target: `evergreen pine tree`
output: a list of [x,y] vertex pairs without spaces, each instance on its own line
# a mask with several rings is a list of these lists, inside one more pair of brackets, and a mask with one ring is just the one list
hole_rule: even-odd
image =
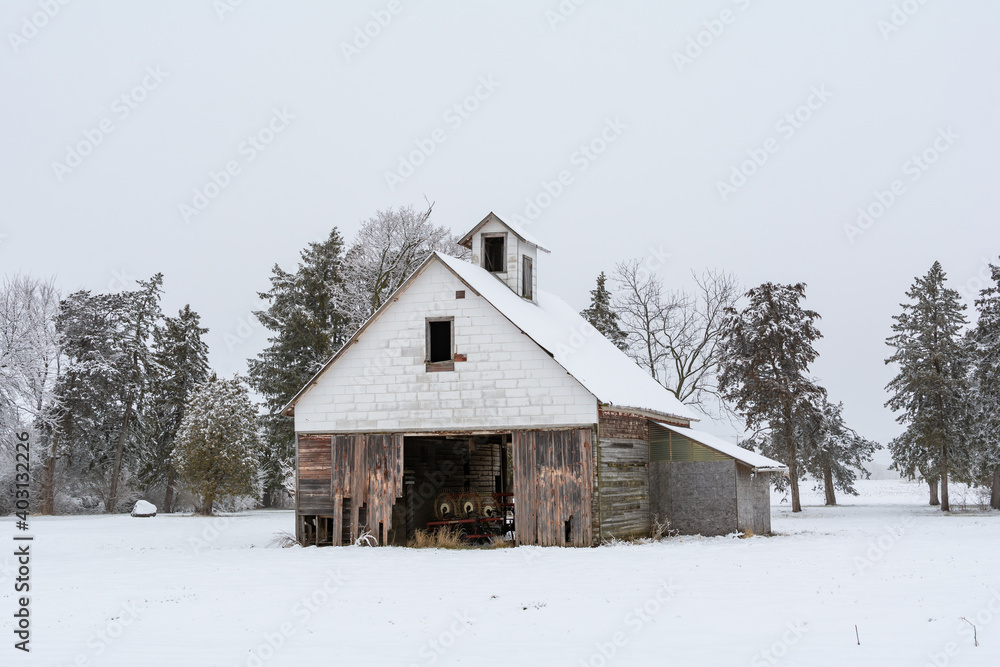
[[92,294],[88,291],[76,292],[62,301],[56,326],[62,340],[68,366],[56,389],[59,407],[56,434],[68,462],[75,466],[81,480],[102,499],[107,512],[115,512],[122,496],[123,479],[131,478],[138,464],[138,454],[150,423],[150,386],[153,370],[149,343],[153,328],[160,317],[161,273],[146,281],[138,281],[138,289],[114,294]]
[[978,312],[977,324],[971,335],[974,367],[972,375],[975,432],[973,440],[975,447],[974,458],[973,483],[990,486],[992,491],[990,504],[993,509],[1000,509],[1000,267],[990,264],[992,283],[981,290],[979,299],[975,302]]
[[627,335],[619,328],[619,317],[612,307],[611,294],[606,285],[606,274],[602,271],[597,279],[596,289],[590,291],[591,297],[591,305],[579,314],[585,319],[606,338],[624,352],[627,348]]
[[85,485],[84,494],[100,493],[99,487],[104,486],[113,441],[112,436],[122,416],[118,400],[119,368],[116,362],[119,355],[118,339],[120,334],[118,319],[115,315],[116,299],[113,295],[94,295],[87,291],[79,291],[69,295],[61,302],[56,324],[66,359],[66,369],[56,385],[57,413],[51,417],[56,424],[53,433],[57,457],[63,461],[71,477]]
[[160,299],[163,275],[157,274],[147,281],[136,281],[140,289],[119,293],[119,313],[123,327],[121,342],[122,347],[119,359],[122,400],[125,406],[123,419],[118,434],[108,495],[105,502],[107,512],[114,512],[119,499],[122,469],[128,449],[135,451],[135,443],[129,443],[130,430],[140,433],[145,424],[142,418],[149,414],[149,389],[153,376],[150,340],[154,327],[161,316]]
[[180,477],[199,500],[198,512],[210,516],[215,502],[223,496],[257,496],[258,457],[260,445],[256,412],[247,388],[241,379],[237,377],[230,380],[212,378],[191,396],[176,436],[172,459]]
[[[864,465],[871,462],[873,453],[880,445],[859,435],[843,421],[843,403],[833,404],[823,398],[817,406],[809,403],[800,404],[799,411],[793,418],[794,426],[793,437],[797,444],[797,478],[800,482],[810,475],[817,481],[817,489],[824,489],[826,505],[836,505],[836,489],[852,495],[859,495],[853,483],[861,476],[867,479],[871,475]],[[780,460],[787,460],[787,446],[781,442],[780,431],[768,428],[741,443],[746,448],[758,451],[768,457]],[[785,491],[789,485],[789,480],[778,476],[774,481],[776,490]]]
[[208,347],[202,338],[209,330],[200,326],[200,316],[186,304],[176,317],[165,317],[161,325],[154,330],[153,358],[155,370],[153,384],[155,432],[150,440],[148,453],[142,471],[142,478],[147,485],[164,484],[165,488],[161,512],[170,513],[173,509],[176,471],[170,458],[174,440],[184,414],[185,405],[198,386],[207,382],[209,374]]
[[904,477],[912,479],[919,474],[933,486],[940,479],[941,494],[940,503],[942,511],[949,511],[948,478],[966,475],[970,465],[968,391],[969,350],[961,332],[967,323],[958,293],[945,286],[946,276],[939,262],[935,262],[925,277],[917,278],[907,293],[910,303],[901,304],[902,312],[894,317],[893,334],[886,343],[895,350],[885,363],[898,365],[898,375],[886,386],[892,397],[885,404],[899,414],[895,420],[907,428],[889,444],[894,466]]
[[278,412],[350,337],[350,317],[344,307],[343,240],[335,227],[323,243],[310,243],[302,253],[296,273],[290,273],[275,265],[272,270],[271,289],[258,295],[268,303],[267,309],[253,313],[272,334],[268,339],[269,345],[257,358],[248,360],[250,385],[262,396],[268,413],[261,418],[265,441],[261,452],[264,478],[264,506],[271,506],[284,489],[284,468],[294,459],[295,451],[293,419]]
[[854,484],[859,475],[866,479],[871,476],[864,464],[870,463],[875,450],[880,448],[879,444],[863,437],[846,425],[843,416],[843,403],[833,404],[824,399],[821,410],[815,414],[803,447],[804,453],[803,467],[816,480],[824,491],[826,505],[836,505],[836,489],[851,495],[859,495]]
[[734,403],[736,411],[744,416],[748,431],[768,430],[775,446],[775,457],[788,465],[793,513],[801,511],[798,484],[801,473],[799,466],[800,457],[797,433],[807,429],[826,394],[809,375],[809,366],[818,355],[812,344],[822,336],[813,323],[820,317],[815,311],[802,309],[800,302],[805,296],[805,284],[785,285],[766,283],[747,292],[748,304],[741,312],[729,307],[724,330],[722,349],[722,370],[719,377],[719,385],[724,397]]

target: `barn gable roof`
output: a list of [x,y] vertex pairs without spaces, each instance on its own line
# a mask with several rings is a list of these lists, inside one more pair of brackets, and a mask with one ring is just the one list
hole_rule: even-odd
[[512,223],[502,220],[491,211],[487,216],[474,227],[464,236],[460,239],[458,244],[471,249],[472,241],[475,234],[486,224],[494,219],[511,230],[517,237],[526,242],[535,246],[540,250],[547,253],[552,252],[545,247],[534,237],[522,227],[516,223]]
[[395,302],[395,298],[413,283],[431,262],[439,261],[472,291],[483,298],[545,351],[601,403],[618,409],[642,411],[684,421],[698,421],[697,415],[657,382],[560,298],[538,289],[538,304],[519,297],[495,276],[484,269],[465,261],[435,252],[409,277],[383,305],[280,411],[286,414],[295,404],[382,313]]

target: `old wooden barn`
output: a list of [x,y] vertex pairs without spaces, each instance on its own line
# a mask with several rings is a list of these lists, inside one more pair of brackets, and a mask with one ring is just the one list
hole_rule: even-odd
[[769,476],[785,466],[689,427],[696,416],[559,298],[538,289],[538,258],[548,251],[527,232],[490,214],[461,239],[471,251],[471,262],[433,253],[284,409],[294,417],[297,440],[296,536],[304,544],[335,545],[351,543],[366,532],[381,544],[402,544],[417,531],[450,526],[474,540],[511,531],[519,544],[590,546],[609,538],[649,535],[655,516],[685,533],[724,534],[739,531],[770,533]]

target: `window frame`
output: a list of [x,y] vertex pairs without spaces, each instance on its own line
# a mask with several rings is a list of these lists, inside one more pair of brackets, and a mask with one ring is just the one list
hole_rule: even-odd
[[533,300],[533,259],[528,255],[522,255],[521,295],[525,299]]
[[[427,371],[445,371],[454,369],[455,353],[455,331],[454,316],[442,316],[438,317],[429,317],[425,318],[425,365]],[[432,339],[432,330],[431,323],[449,322],[449,356],[448,360],[431,361]]]
[[[508,241],[506,232],[494,232],[492,233],[481,233],[481,240],[482,267],[490,273],[507,273],[507,259]],[[488,239],[500,239],[502,243],[501,252],[501,264],[502,268],[498,270],[491,270],[487,265],[487,257],[486,248]]]

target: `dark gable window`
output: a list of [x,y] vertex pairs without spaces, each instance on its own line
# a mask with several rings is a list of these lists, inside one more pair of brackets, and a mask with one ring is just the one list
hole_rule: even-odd
[[526,256],[522,256],[522,262],[523,266],[522,275],[522,297],[529,299],[533,298],[532,295],[532,284],[533,280],[532,271],[532,261],[530,257]]
[[506,266],[505,235],[498,235],[494,236],[483,236],[483,265],[486,270],[492,272],[506,272]]
[[428,337],[427,351],[428,355],[427,359],[428,363],[446,362],[452,360],[452,332],[453,320],[449,319],[447,320],[432,320],[428,321],[427,333]]

